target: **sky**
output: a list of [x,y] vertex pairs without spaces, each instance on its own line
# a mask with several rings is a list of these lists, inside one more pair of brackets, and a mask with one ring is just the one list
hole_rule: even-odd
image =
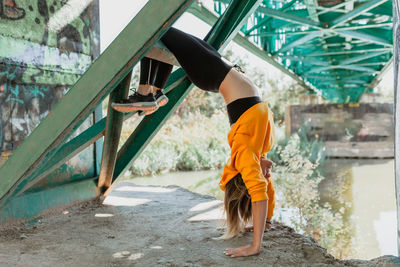
[[[102,52],[122,30],[147,2],[147,0],[99,0],[100,4],[100,28],[101,50]],[[191,14],[184,13],[173,26],[177,28],[201,38],[205,36],[211,27]],[[232,44],[226,48],[231,49],[236,54],[245,55],[249,63],[252,67],[263,68],[270,75],[276,77],[278,75],[287,76],[280,73],[282,72],[264,61],[254,56],[239,46],[234,44]],[[393,69],[391,66],[383,77],[380,85],[386,90],[393,90]],[[212,0],[201,0],[207,6],[212,5]]]

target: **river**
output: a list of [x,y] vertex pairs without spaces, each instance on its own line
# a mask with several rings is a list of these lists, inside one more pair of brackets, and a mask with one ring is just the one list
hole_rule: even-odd
[[[321,182],[319,187],[321,199],[330,203],[333,207],[344,204],[345,209],[344,214],[346,236],[351,244],[350,252],[343,258],[369,259],[389,254],[397,256],[396,233],[397,226],[395,194],[394,167],[394,160],[335,160],[331,159],[324,163],[321,173],[326,178]],[[222,200],[223,193],[217,186],[221,170],[185,172],[168,173],[150,177],[138,177],[131,179],[134,183],[142,185],[177,185],[198,193],[213,195]],[[340,195],[332,195],[332,189],[336,189],[342,187]],[[281,212],[278,219],[286,223],[285,219]]]

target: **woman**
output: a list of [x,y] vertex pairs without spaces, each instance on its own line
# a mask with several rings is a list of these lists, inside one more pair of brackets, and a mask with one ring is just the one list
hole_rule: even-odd
[[[246,228],[254,232],[252,244],[234,249],[226,249],[225,254],[232,257],[248,256],[258,254],[261,247],[263,232],[269,228],[274,207],[274,193],[272,181],[269,177],[269,169],[272,163],[265,158],[274,143],[274,135],[273,114],[269,109],[267,103],[261,100],[259,90],[243,73],[237,66],[233,66],[223,60],[218,52],[204,41],[171,27],[161,39],[164,44],[174,55],[191,81],[199,88],[207,91],[218,92],[222,95],[227,105],[227,111],[231,126],[228,139],[231,150],[231,156],[224,168],[220,183],[221,189],[225,191],[224,205],[227,216],[227,231],[224,238],[229,238],[238,234],[244,229],[244,224],[253,219],[253,226]],[[141,61],[141,75],[139,87],[135,94],[120,103],[113,103],[114,108],[122,112],[132,112],[138,110],[145,114],[153,113],[159,106],[165,104],[167,100],[161,91],[172,69],[170,65],[146,58]]]

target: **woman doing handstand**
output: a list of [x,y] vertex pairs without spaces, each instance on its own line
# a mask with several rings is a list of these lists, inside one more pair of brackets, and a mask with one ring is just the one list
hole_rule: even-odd
[[[191,81],[199,88],[208,91],[221,93],[227,105],[227,111],[231,126],[228,136],[228,141],[231,148],[231,156],[224,168],[219,186],[225,191],[224,204],[227,220],[227,231],[224,237],[229,238],[238,234],[244,229],[244,225],[252,219],[254,226],[246,228],[254,232],[252,244],[234,249],[226,249],[225,254],[232,257],[249,256],[259,254],[264,230],[268,230],[274,209],[274,188],[269,173],[272,163],[266,159],[266,155],[273,145],[275,140],[274,133],[273,114],[269,109],[267,103],[261,100],[259,90],[237,67],[225,62],[217,51],[201,39],[171,27],[160,39],[175,57]],[[144,58],[141,62],[141,74],[139,87],[136,93],[120,103],[113,103],[114,108],[123,112],[141,111],[145,115],[153,112],[160,106],[165,105],[168,100],[161,90],[164,86],[172,70],[172,66],[149,58]]]

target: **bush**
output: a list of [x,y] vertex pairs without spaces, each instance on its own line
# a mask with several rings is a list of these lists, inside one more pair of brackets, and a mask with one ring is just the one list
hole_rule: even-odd
[[187,171],[192,170],[215,169],[222,168],[229,156],[230,150],[226,140],[226,134],[229,130],[229,126],[226,116],[223,112],[216,111],[211,115],[198,112],[187,112],[184,110],[179,111],[173,116],[169,120],[134,163],[130,169],[133,175],[153,175],[161,172],[181,170]]

